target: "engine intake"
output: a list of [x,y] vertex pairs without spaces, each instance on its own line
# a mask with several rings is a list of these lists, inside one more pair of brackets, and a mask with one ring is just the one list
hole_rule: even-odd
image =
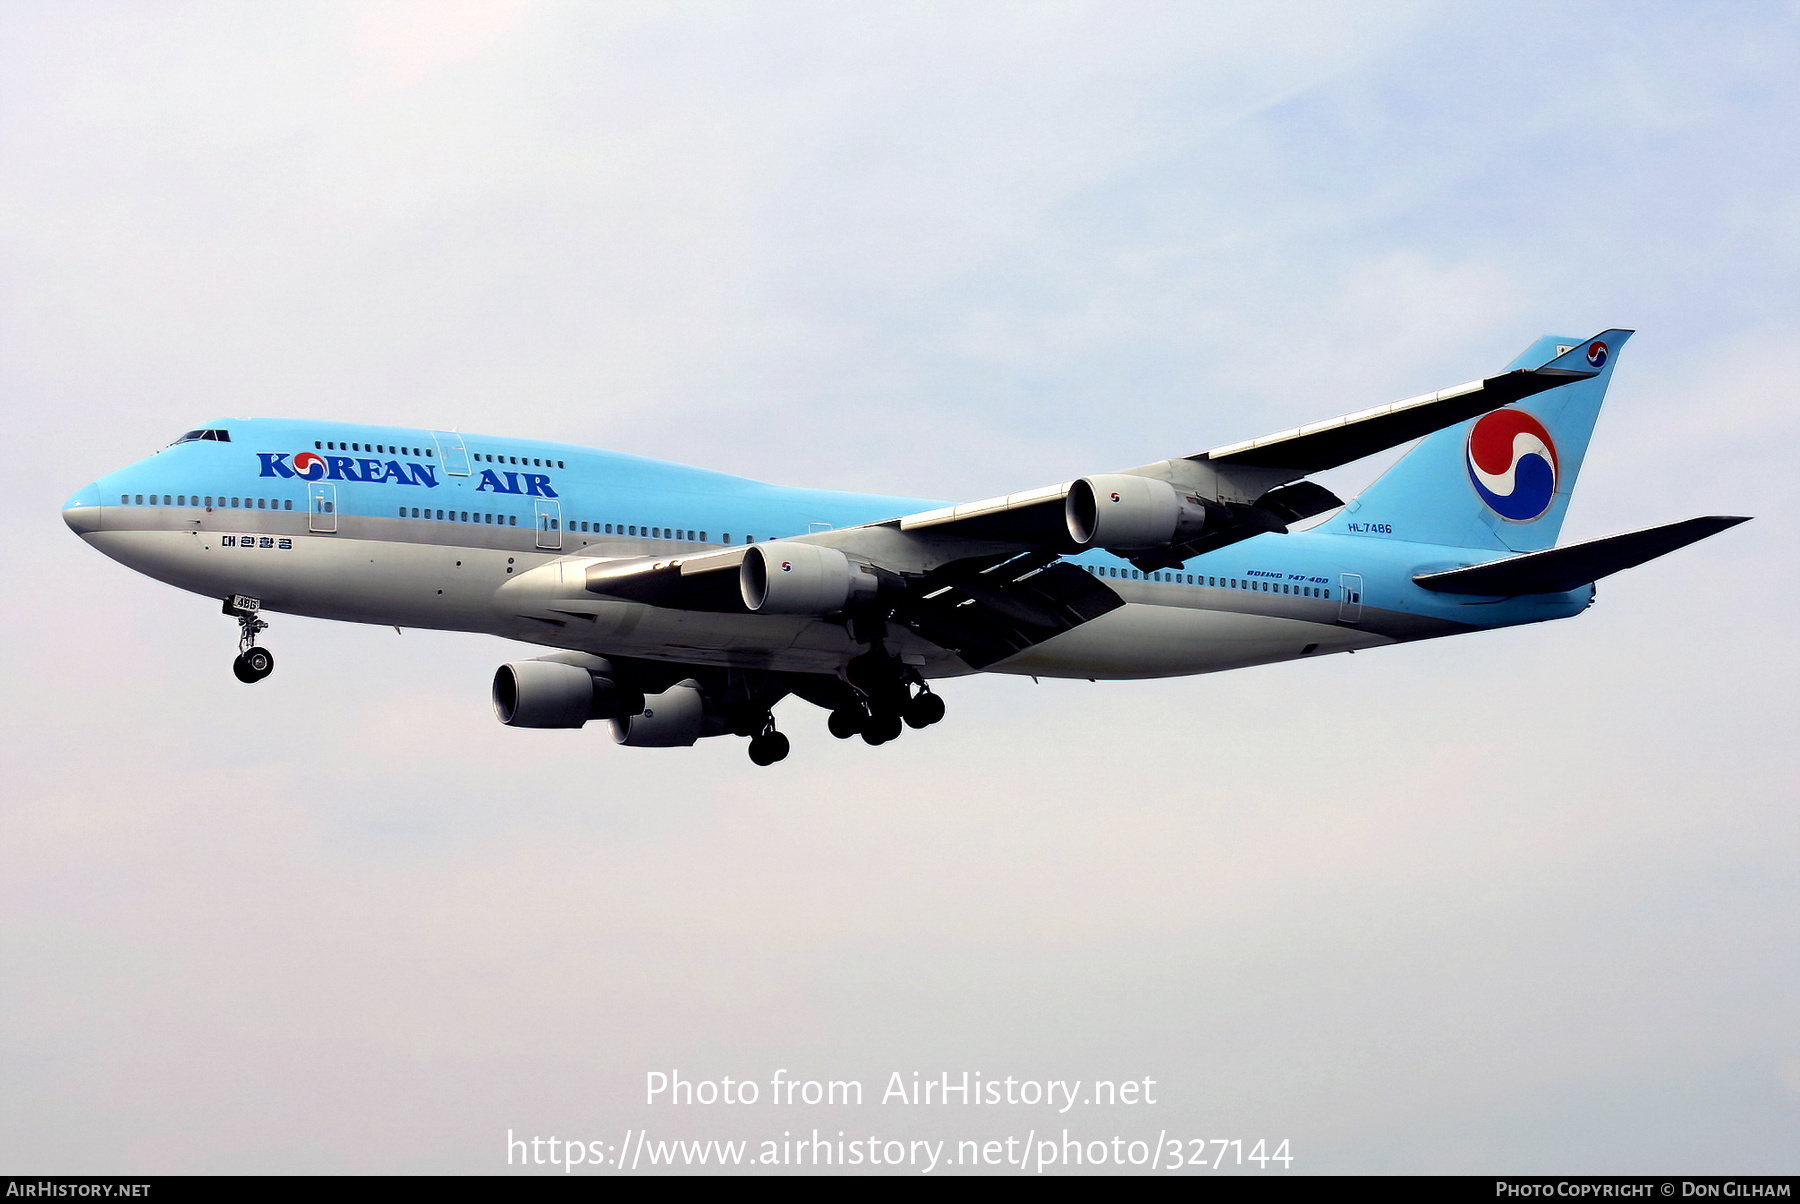
[[1141,549],[1163,547],[1197,537],[1206,525],[1208,513],[1205,501],[1160,479],[1124,474],[1083,477],[1072,484],[1064,506],[1069,535],[1078,548]]
[[503,664],[496,672],[492,687],[492,697],[497,715],[505,725],[532,728],[580,728],[590,719],[609,719],[634,713],[644,707],[644,696],[584,667],[557,660],[545,659]]
[[811,544],[779,541],[749,547],[740,567],[740,589],[743,602],[751,612],[767,614],[818,615],[836,614],[852,606],[873,601],[886,588],[900,585],[899,580],[870,565],[854,561],[837,549]]

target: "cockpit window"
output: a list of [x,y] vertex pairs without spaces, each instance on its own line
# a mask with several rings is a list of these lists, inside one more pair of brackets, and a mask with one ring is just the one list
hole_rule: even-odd
[[191,441],[202,440],[225,442],[231,442],[229,431],[224,429],[196,429],[186,433],[176,440],[171,446]]

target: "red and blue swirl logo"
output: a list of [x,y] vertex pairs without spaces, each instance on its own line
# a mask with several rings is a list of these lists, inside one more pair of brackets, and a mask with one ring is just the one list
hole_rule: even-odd
[[323,458],[311,452],[299,452],[292,457],[293,470],[296,476],[311,481],[321,480],[326,474],[327,466]]
[[1553,441],[1545,427],[1530,415],[1515,409],[1500,409],[1483,416],[1472,428],[1467,441],[1466,460],[1470,481],[1487,506],[1508,521],[1525,522],[1535,520],[1547,511],[1555,495],[1560,466]]
[[1591,366],[1598,368],[1604,366],[1608,357],[1609,350],[1605,342],[1596,340],[1590,344],[1587,350],[1586,357]]

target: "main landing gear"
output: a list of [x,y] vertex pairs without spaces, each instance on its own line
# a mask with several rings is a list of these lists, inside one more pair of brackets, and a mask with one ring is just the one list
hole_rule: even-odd
[[750,739],[748,754],[753,763],[759,766],[767,766],[785,759],[790,751],[790,741],[786,736],[775,729],[773,716],[765,712],[758,726],[759,730]]
[[941,698],[932,692],[918,673],[876,644],[870,651],[849,663],[846,676],[856,693],[856,704],[833,710],[828,720],[828,731],[843,740],[860,734],[867,745],[879,745],[897,739],[905,726],[920,730],[941,720],[946,712]]
[[240,595],[232,595],[224,600],[223,613],[236,619],[240,627],[239,653],[233,663],[233,672],[239,681],[249,684],[261,681],[273,672],[274,658],[269,650],[256,645],[256,636],[268,628],[268,623],[260,618],[260,600]]

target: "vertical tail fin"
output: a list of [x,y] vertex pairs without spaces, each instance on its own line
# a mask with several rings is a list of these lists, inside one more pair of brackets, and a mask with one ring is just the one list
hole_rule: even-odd
[[1526,552],[1554,547],[1618,354],[1632,331],[1609,330],[1585,340],[1545,335],[1514,360],[1506,370],[1568,368],[1597,373],[1429,435],[1320,529],[1326,531],[1366,531],[1372,524],[1403,540]]

